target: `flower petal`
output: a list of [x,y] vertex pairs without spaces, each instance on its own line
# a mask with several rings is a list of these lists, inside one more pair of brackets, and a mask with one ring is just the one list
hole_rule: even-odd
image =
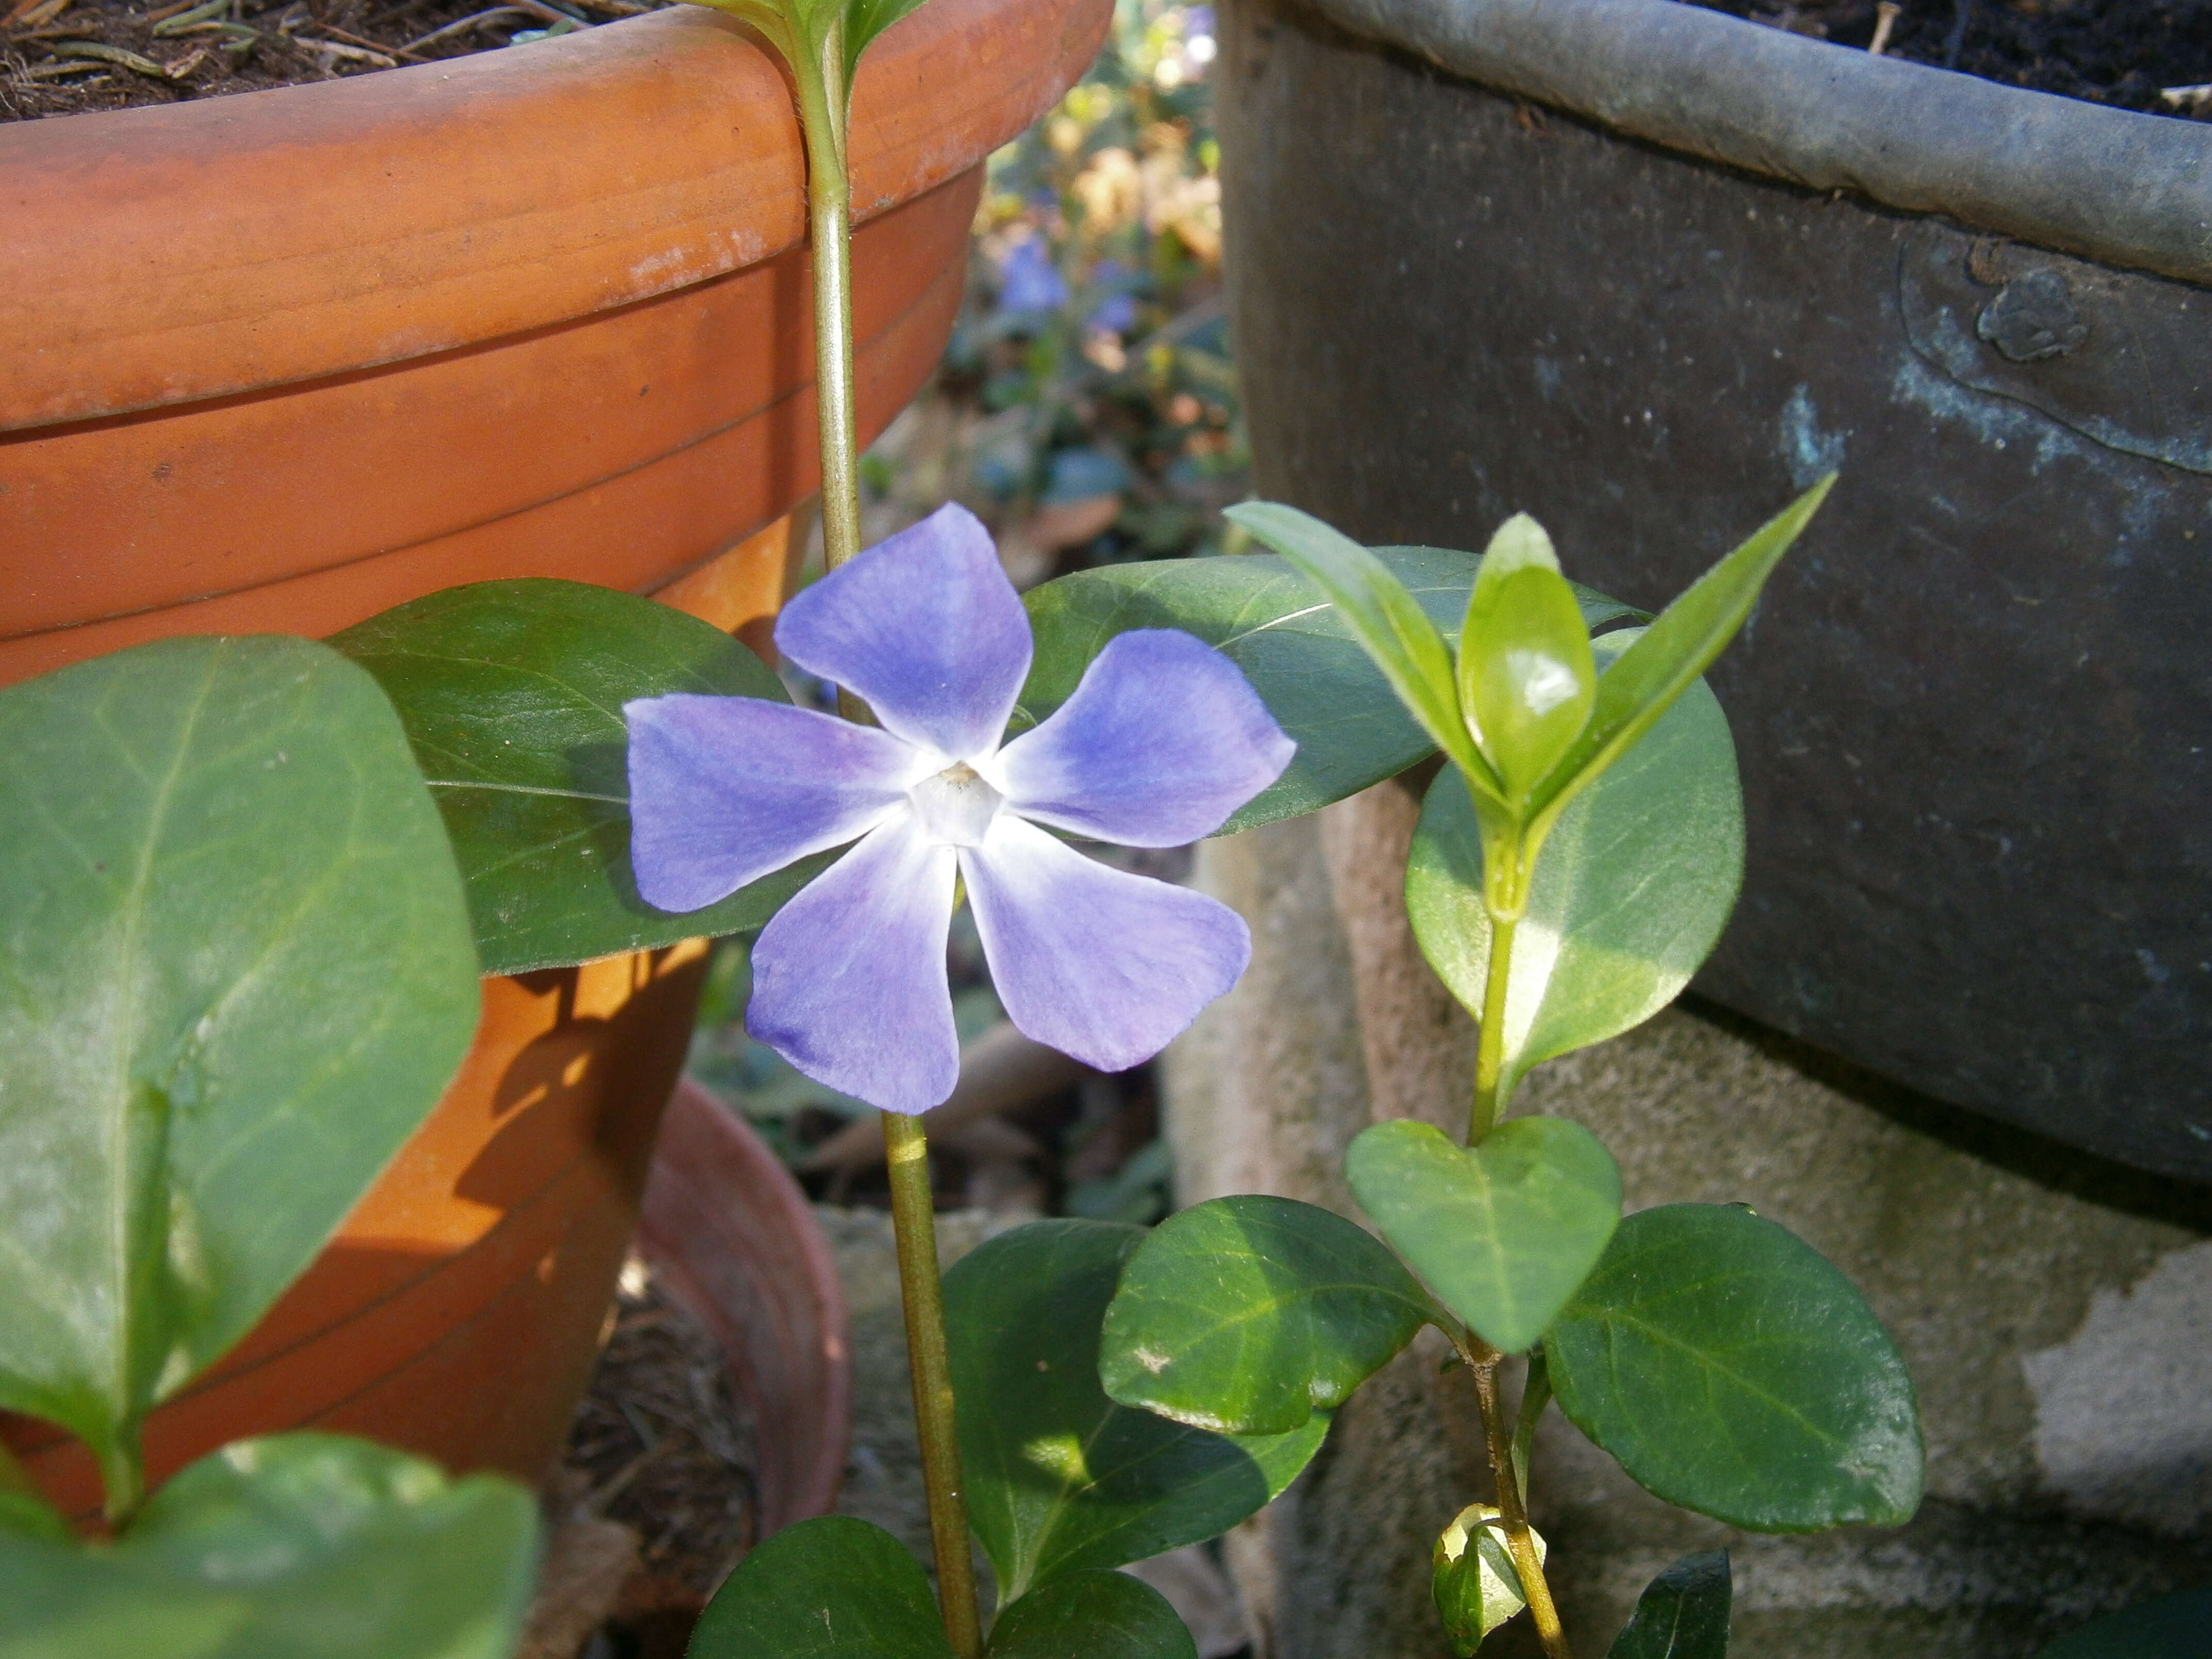
[[982,525],[966,508],[951,504],[862,553],[787,604],[775,627],[776,645],[794,664],[864,698],[884,729],[959,761],[989,753],[996,747],[1030,663],[1032,647],[1029,620]]
[[802,856],[853,840],[872,830],[902,803],[918,758],[913,747],[885,732],[856,726],[820,713],[753,698],[675,694],[627,702],[632,865],[641,894],[652,906],[675,913],[699,908]]
[[1037,727],[1010,742],[986,769],[1012,811],[1073,833],[1132,846],[1175,847],[1212,833],[1237,809],[1281,775],[1295,750],[1237,665],[1216,648],[1179,629],[1144,629],[1119,634],[1100,652],[1066,702]]
[[1012,1021],[1024,1034],[1103,1071],[1124,1070],[1155,1054],[1238,979],[1250,955],[1249,932],[1238,915],[1211,898],[1173,885],[1116,871],[1082,855],[1030,823],[1002,813],[982,847],[960,849],[960,861],[994,983]]
[[918,1114],[947,1098],[958,1078],[958,1047],[945,960],[957,868],[954,849],[929,843],[908,811],[899,811],[787,902],[763,930],[751,953],[753,984],[746,1023],[749,1032],[812,1079],[888,1110]]

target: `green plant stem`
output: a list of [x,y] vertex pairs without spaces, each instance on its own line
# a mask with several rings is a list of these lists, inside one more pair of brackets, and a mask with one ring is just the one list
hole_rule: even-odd
[[857,422],[853,339],[850,246],[850,193],[847,145],[848,102],[842,25],[833,23],[816,54],[801,52],[793,64],[807,153],[810,237],[812,249],[817,417],[822,466],[821,491],[825,562],[833,570],[860,550]]
[[980,1659],[982,1645],[950,1375],[925,1132],[919,1117],[888,1111],[882,1117],[893,1206],[894,1226],[912,1382],[943,1620],[948,1639],[958,1659]]
[[1530,1615],[1548,1659],[1573,1659],[1537,1553],[1527,1518],[1523,1470],[1516,1468],[1514,1435],[1507,1425],[1498,1391],[1497,1371],[1504,1356],[1469,1333],[1452,1333],[1452,1338],[1473,1377],[1495,1486],[1499,1517]]
[[1476,1067],[1474,1101],[1468,1138],[1469,1146],[1479,1143],[1494,1127],[1503,1103],[1501,1097],[1506,1005],[1512,949],[1518,916],[1501,918],[1493,913]]
[[[918,1117],[888,1111],[882,1114],[911,1378],[942,1617],[949,1642],[958,1659],[981,1659],[982,1643],[948,1358],[925,1132]],[[790,54],[807,151],[810,233],[813,258],[816,372],[825,563],[834,570],[859,551],[858,450],[852,334],[849,180],[847,164],[848,88],[842,22],[834,20],[817,49]],[[870,720],[865,706],[840,690],[840,711],[855,721]]]
[[1511,1444],[1513,1471],[1516,1486],[1525,1506],[1534,1434],[1539,1420],[1552,1395],[1546,1356],[1540,1348],[1531,1356],[1522,1401],[1515,1420]]
[[146,1495],[143,1450],[137,1422],[127,1424],[118,1435],[112,1449],[100,1459],[104,1491],[104,1516],[111,1528],[119,1531],[143,1503]]

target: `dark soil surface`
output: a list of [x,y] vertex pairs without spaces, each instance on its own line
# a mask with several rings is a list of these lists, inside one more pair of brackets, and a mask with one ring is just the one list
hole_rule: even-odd
[[593,1516],[629,1525],[639,1535],[641,1571],[704,1600],[752,1542],[754,1513],[750,1413],[735,1395],[727,1353],[700,1322],[665,1293],[634,1257],[617,1293],[615,1325],[572,1426],[558,1483],[562,1492]]
[[142,6],[127,0],[0,0],[0,120],[27,119],[252,91],[458,57],[574,30],[654,9],[671,0],[155,0]]
[[2198,118],[2212,117],[2212,0],[1908,0],[1896,8],[1880,7],[1875,0],[1689,0],[1692,3],[1864,51],[1873,43],[1884,10],[1895,10],[1883,47],[1887,54],[2004,83],[2134,111]]

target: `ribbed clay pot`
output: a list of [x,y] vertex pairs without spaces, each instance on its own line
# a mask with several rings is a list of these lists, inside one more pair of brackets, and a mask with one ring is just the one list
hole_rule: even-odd
[[[166,635],[276,630],[321,636],[418,594],[471,580],[550,574],[655,593],[732,630],[771,617],[787,581],[786,513],[817,481],[801,150],[787,86],[772,59],[728,20],[688,8],[454,62],[218,100],[0,126],[0,336],[11,343],[0,399],[0,684]],[[154,1414],[147,1433],[152,1480],[240,1434],[310,1425],[360,1433],[465,1468],[538,1477],[562,1438],[638,1208],[658,1118],[679,1073],[706,958],[699,943],[485,984],[477,1043],[441,1101],[310,1269],[221,1366]],[[852,131],[858,393],[864,437],[881,428],[927,377],[956,315],[981,161],[1060,95],[1093,56],[1111,9],[1100,0],[935,0],[878,42],[859,76]],[[97,1510],[91,1462],[44,1425],[0,1417],[0,1434],[67,1511]]]

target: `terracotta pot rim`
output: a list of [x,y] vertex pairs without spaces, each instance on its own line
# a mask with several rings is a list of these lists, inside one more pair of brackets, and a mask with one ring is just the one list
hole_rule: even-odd
[[[804,160],[787,80],[769,53],[734,20],[686,5],[511,50],[301,87],[0,126],[0,197],[12,233],[0,246],[0,334],[19,343],[0,396],[0,431],[76,422],[252,392],[479,344],[675,290],[775,258],[805,240]],[[856,217],[866,219],[955,178],[1022,130],[1093,55],[1109,13],[1093,0],[934,0],[890,29],[862,63],[850,127]]]

